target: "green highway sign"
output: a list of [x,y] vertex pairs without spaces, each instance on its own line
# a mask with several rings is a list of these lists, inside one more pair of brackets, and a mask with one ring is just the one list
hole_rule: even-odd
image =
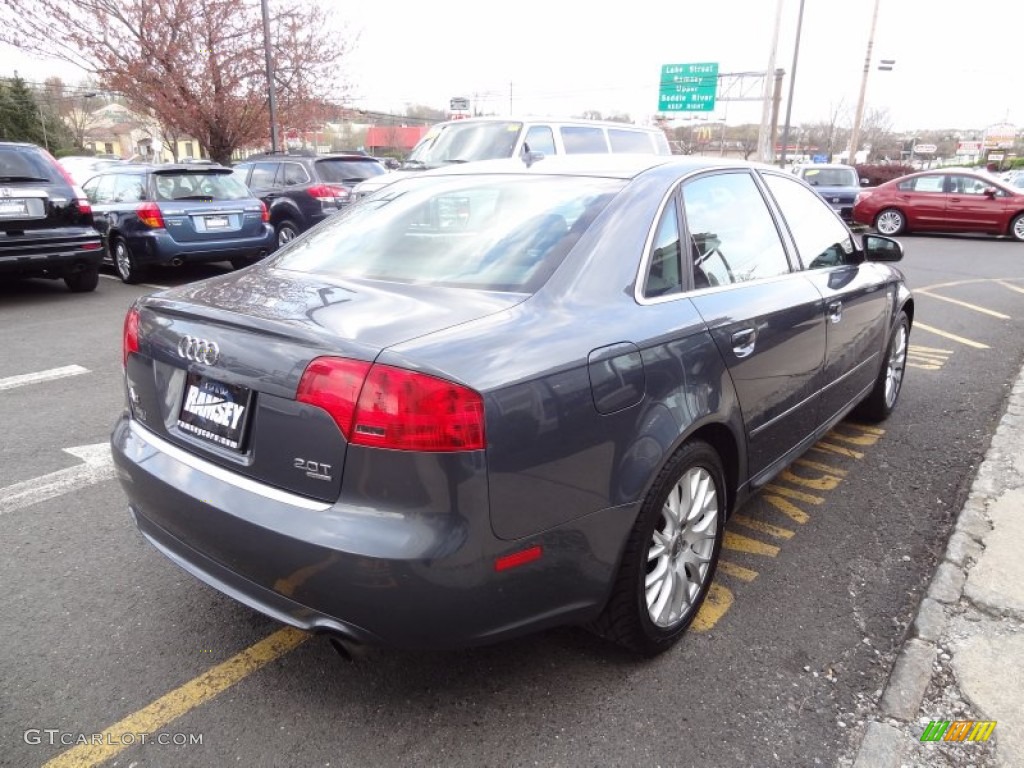
[[718,82],[718,62],[704,63],[670,64],[662,66],[659,89],[658,112],[678,111],[714,111]]

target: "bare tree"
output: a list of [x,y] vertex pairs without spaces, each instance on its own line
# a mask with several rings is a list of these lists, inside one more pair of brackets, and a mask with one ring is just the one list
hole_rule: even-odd
[[842,98],[839,102],[830,104],[826,118],[806,125],[807,135],[807,146],[812,147],[817,147],[818,151],[826,155],[829,162],[833,160],[833,155],[845,146],[849,131],[844,125],[849,119],[849,111],[844,105]]
[[[77,65],[93,75],[104,88],[124,94],[132,107],[166,126],[195,138],[213,159],[226,163],[235,149],[268,136],[267,97],[260,4],[233,0],[75,0],[6,0],[0,11],[0,40],[38,55],[57,57]],[[323,6],[298,0],[275,0],[272,26],[275,65],[282,124],[304,126],[316,118],[324,101],[344,90],[337,79],[338,64],[349,48],[349,40],[333,30]]]

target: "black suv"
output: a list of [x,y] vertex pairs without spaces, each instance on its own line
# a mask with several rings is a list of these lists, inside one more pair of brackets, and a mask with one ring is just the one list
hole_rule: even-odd
[[103,239],[94,227],[92,210],[85,196],[47,151],[33,144],[0,142],[0,247],[0,279],[11,277],[43,277],[63,280],[72,292],[94,291],[98,283],[99,265],[103,255]]
[[337,211],[349,202],[352,188],[361,181],[388,172],[383,164],[376,159],[359,153],[343,153],[326,155],[269,153],[250,157],[234,166],[235,174],[268,206],[271,221],[277,234],[277,245],[281,246]]

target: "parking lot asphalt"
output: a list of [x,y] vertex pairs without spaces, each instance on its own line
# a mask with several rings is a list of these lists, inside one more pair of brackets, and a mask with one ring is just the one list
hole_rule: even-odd
[[1024,357],[1024,245],[979,237],[906,237],[903,268],[918,300],[906,382],[898,412],[878,429],[846,421],[744,508],[729,526],[721,568],[709,604],[682,643],[654,661],[640,661],[573,627],[459,654],[372,650],[354,662],[342,661],[325,641],[291,632],[204,586],[159,555],[135,531],[102,450],[121,402],[121,323],[130,301],[156,287],[219,273],[220,266],[154,274],[149,286],[126,286],[108,275],[95,294],[70,295],[61,284],[36,281],[0,286],[0,543],[0,639],[0,765],[206,766],[211,765],[833,765],[854,755],[942,552]]

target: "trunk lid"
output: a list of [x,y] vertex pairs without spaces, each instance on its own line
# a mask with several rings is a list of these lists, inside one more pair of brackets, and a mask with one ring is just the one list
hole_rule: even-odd
[[248,270],[144,298],[139,303],[139,351],[128,359],[126,382],[133,413],[144,426],[183,449],[252,479],[317,499],[332,501],[338,498],[348,444],[331,416],[324,410],[294,399],[306,365],[319,356],[334,356],[372,362],[383,348],[506,309],[525,298],[517,294],[491,294],[459,289],[321,279],[315,276],[265,268]]

